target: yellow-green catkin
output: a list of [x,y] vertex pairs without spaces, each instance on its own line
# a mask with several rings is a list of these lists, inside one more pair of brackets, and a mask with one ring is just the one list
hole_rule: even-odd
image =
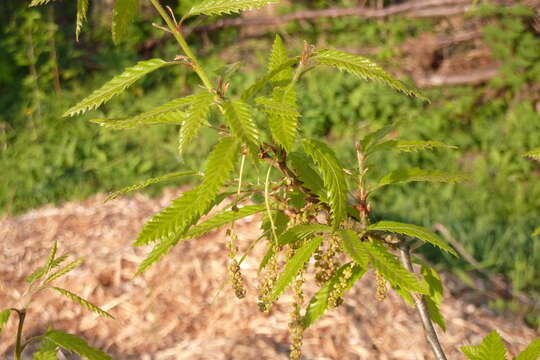
[[382,301],[386,299],[388,291],[387,287],[386,280],[380,273],[380,272],[376,270],[375,272],[376,278],[376,294],[377,300]]
[[227,244],[229,261],[228,268],[228,275],[235,293],[236,297],[240,299],[244,298],[246,294],[246,289],[244,285],[244,280],[240,270],[240,265],[236,258],[237,252],[237,248],[235,244],[237,242],[238,238],[236,233],[230,229],[227,231],[228,239]]
[[339,280],[335,283],[330,292],[328,300],[328,307],[331,308],[337,307],[343,303],[343,296],[348,284],[349,280],[352,276],[352,267],[346,267],[343,271],[341,277],[340,275]]
[[314,257],[316,261],[315,266],[316,271],[315,278],[317,285],[321,286],[331,279],[334,275],[340,264],[336,257],[340,251],[338,240],[334,236],[328,238],[328,249],[319,248],[316,252]]
[[279,249],[275,246],[273,246],[273,255],[268,262],[266,269],[262,278],[260,281],[260,285],[258,289],[258,304],[260,311],[264,312],[268,312],[273,302],[270,300],[271,292],[277,279],[278,275],[278,255]]
[[303,318],[301,315],[301,311],[304,301],[304,294],[302,289],[304,282],[303,270],[301,270],[297,276],[293,285],[294,299],[293,309],[290,315],[289,329],[291,337],[291,341],[290,360],[298,360],[301,356],[301,350],[303,342],[304,329],[303,324]]

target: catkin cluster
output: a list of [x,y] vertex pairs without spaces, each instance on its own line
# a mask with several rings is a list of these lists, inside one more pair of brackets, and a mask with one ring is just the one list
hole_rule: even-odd
[[304,329],[303,324],[303,319],[301,312],[304,300],[304,295],[302,287],[304,283],[304,270],[301,270],[298,274],[294,282],[293,288],[294,294],[294,299],[293,308],[290,314],[289,330],[291,335],[291,341],[290,360],[298,360],[301,356],[301,350],[303,342]]
[[244,285],[244,280],[242,274],[240,270],[240,266],[236,258],[237,250],[236,243],[238,239],[237,234],[233,230],[229,229],[227,232],[228,238],[227,244],[229,261],[228,268],[228,275],[235,293],[236,297],[240,299],[244,298],[246,294],[246,289]]

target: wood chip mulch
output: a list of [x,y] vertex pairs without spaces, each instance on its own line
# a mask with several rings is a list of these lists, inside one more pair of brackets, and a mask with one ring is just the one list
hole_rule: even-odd
[[[207,360],[232,359],[288,359],[288,314],[291,309],[292,297],[286,294],[270,313],[261,313],[256,305],[257,262],[264,250],[262,246],[256,246],[253,256],[242,265],[248,291],[245,300],[237,300],[228,285],[216,296],[226,277],[226,250],[224,230],[216,231],[204,237],[179,244],[160,262],[138,278],[132,279],[135,269],[150,249],[130,247],[144,221],[179,194],[179,190],[168,190],[160,197],[153,200],[139,194],[104,203],[105,195],[99,195],[82,202],[71,202],[58,207],[47,206],[20,216],[0,218],[0,309],[17,305],[24,290],[26,275],[44,262],[54,239],[58,241],[59,251],[86,258],[82,266],[58,282],[58,286],[69,289],[110,312],[116,319],[103,319],[49,291],[40,293],[31,307],[25,327],[27,335],[38,334],[49,326],[82,336],[91,344],[107,352],[116,359],[166,360],[173,359]],[[329,312],[305,333],[303,351],[305,359],[432,359],[415,311],[392,292],[384,301],[376,300],[373,273],[368,273],[348,294],[343,305]],[[484,305],[474,305],[446,294],[441,311],[447,320],[447,333],[438,332],[450,359],[463,359],[458,350],[461,345],[478,344],[491,329],[497,329],[509,346],[510,352],[514,355],[538,335],[516,318],[495,316]],[[236,226],[244,249],[256,236],[260,218],[252,217],[238,222]],[[0,358],[5,359],[13,350],[16,322],[13,317],[0,336]],[[307,292],[313,291],[314,286],[307,286]]]

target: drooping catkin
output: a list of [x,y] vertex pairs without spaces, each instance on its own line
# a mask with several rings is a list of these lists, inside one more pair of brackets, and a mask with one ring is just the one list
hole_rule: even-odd
[[304,270],[301,270],[298,274],[294,282],[293,288],[294,294],[294,299],[293,308],[290,314],[289,330],[291,338],[290,360],[296,360],[300,359],[304,333],[303,320],[301,312],[304,300],[303,286],[304,282]]
[[328,300],[328,308],[335,308],[343,303],[343,296],[348,284],[349,279],[352,277],[352,267],[346,267],[343,271],[341,277],[340,275],[339,280],[335,283],[330,292]]
[[270,300],[271,292],[277,279],[278,275],[278,257],[279,249],[274,244],[272,250],[274,254],[272,256],[269,260],[264,273],[262,276],[258,290],[258,304],[260,311],[264,312],[268,312],[273,302]]
[[233,230],[229,229],[227,232],[228,237],[227,244],[229,261],[228,268],[228,274],[234,291],[237,298],[241,299],[245,297],[246,293],[246,289],[244,285],[244,280],[241,271],[239,262],[236,260],[237,250],[236,243],[238,239],[237,234]]
[[376,280],[376,296],[378,301],[382,301],[386,299],[388,291],[386,283],[386,279],[381,275],[379,271],[375,270]]

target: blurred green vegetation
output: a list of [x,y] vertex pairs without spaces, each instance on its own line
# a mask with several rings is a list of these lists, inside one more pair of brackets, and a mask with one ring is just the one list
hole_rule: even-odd
[[[508,9],[485,5],[472,16],[487,16],[498,21],[484,28],[483,38],[502,65],[500,75],[485,85],[433,89],[425,92],[432,104],[425,104],[374,84],[362,82],[335,72],[320,72],[308,75],[301,84],[300,101],[303,112],[302,122],[308,135],[328,138],[345,162],[353,162],[352,143],[364,131],[400,120],[398,135],[403,139],[437,140],[458,146],[459,150],[389,155],[378,159],[372,170],[376,177],[399,167],[417,167],[471,172],[472,180],[466,184],[448,185],[409,184],[384,190],[374,196],[375,215],[429,226],[442,223],[486,269],[502,274],[512,280],[515,289],[540,293],[540,243],[530,235],[540,221],[540,180],[538,164],[521,157],[528,149],[540,146],[540,124],[538,86],[540,75],[540,38],[531,28],[529,10],[524,7]],[[177,129],[169,126],[158,126],[142,130],[114,131],[100,128],[82,118],[61,118],[62,112],[125,67],[144,57],[164,56],[171,59],[177,52],[173,42],[160,42],[160,34],[142,18],[133,26],[129,40],[117,48],[112,45],[108,28],[94,24],[77,45],[74,41],[73,4],[50,4],[49,8],[27,9],[18,2],[5,2],[0,7],[0,51],[0,103],[0,211],[16,214],[44,204],[84,198],[98,192],[108,192],[170,171],[201,168],[199,160],[212,145],[212,131],[200,139],[181,160],[177,154]],[[281,30],[292,49],[300,49],[302,38],[314,43],[350,49],[378,48],[373,58],[387,66],[399,66],[399,43],[434,28],[431,20],[411,20],[398,17],[382,21],[359,21],[353,18],[323,19],[313,23],[291,23]],[[129,91],[132,102],[124,95],[90,116],[120,117],[150,108],[182,94],[198,83],[187,69],[175,68],[151,75]],[[201,38],[195,34],[189,39],[198,47],[206,65],[217,71],[232,61],[243,60],[248,69],[263,68],[266,61],[258,49],[267,50],[271,43],[270,35],[238,41],[239,29],[226,29]],[[254,78],[254,71],[232,74],[232,90],[245,88]],[[329,1],[295,2],[295,8],[328,6]],[[468,269],[463,260],[444,258],[445,263],[460,269]],[[248,47],[234,57],[226,49]],[[154,194],[168,184],[159,184],[147,190]],[[179,8],[190,6],[187,0]],[[149,38],[159,43],[153,47]],[[55,68],[60,70],[55,80]]]

